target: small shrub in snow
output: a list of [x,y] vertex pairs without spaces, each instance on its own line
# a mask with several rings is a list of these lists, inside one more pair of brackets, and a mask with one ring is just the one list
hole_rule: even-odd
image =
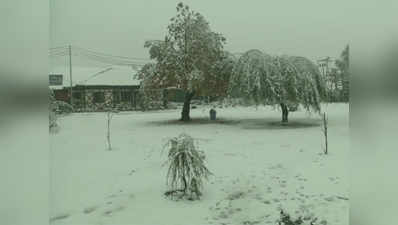
[[302,217],[300,217],[296,219],[292,219],[289,214],[287,214],[283,211],[281,211],[280,214],[280,220],[278,222],[279,225],[299,225],[303,224],[303,220],[300,218]]
[[317,218],[306,218],[298,217],[297,219],[293,219],[290,215],[286,213],[282,210],[281,210],[280,214],[280,218],[278,221],[278,225],[304,225],[304,220],[310,220],[309,225],[315,225],[317,220]]
[[168,158],[169,168],[167,174],[167,183],[172,189],[164,194],[167,196],[173,196],[186,197],[190,200],[199,199],[202,194],[201,190],[203,187],[203,180],[208,178],[211,173],[205,166],[205,156],[203,151],[199,151],[195,145],[194,140],[192,137],[186,134],[182,134],[177,137],[170,139],[165,146],[168,150]]

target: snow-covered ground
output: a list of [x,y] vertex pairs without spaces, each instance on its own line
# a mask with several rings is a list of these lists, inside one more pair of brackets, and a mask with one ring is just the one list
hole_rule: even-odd
[[[188,225],[227,224],[274,224],[279,217],[279,208],[282,208],[293,216],[309,216],[313,214],[319,221],[326,220],[327,224],[340,225],[348,225],[348,203],[349,108],[347,104],[331,104],[322,106],[329,119],[329,156],[322,155],[324,142],[319,115],[306,113],[302,111],[289,114],[289,126],[279,126],[281,112],[270,107],[248,108],[242,107],[217,109],[218,122],[209,122],[208,117],[208,108],[198,108],[191,111],[192,122],[185,124],[176,120],[180,114],[179,110],[140,112],[123,112],[114,116],[111,125],[112,151],[106,150],[106,113],[79,113],[59,118],[60,130],[51,136],[51,224],[89,225],[119,225],[123,224],[140,225]],[[163,193],[167,190],[166,181],[167,166],[163,166],[168,154],[161,149],[167,138],[177,136],[184,131],[198,140],[197,144],[206,154],[208,167],[214,174],[204,186],[203,196],[200,201],[173,201],[164,197]]]

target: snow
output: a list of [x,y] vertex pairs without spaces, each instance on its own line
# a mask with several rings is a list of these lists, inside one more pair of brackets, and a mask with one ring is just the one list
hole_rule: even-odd
[[[139,85],[140,81],[134,78],[134,75],[138,72],[131,67],[123,66],[116,66],[96,67],[92,67],[74,66],[72,72],[72,77],[73,85],[88,85],[86,86],[95,85],[110,85],[114,86],[121,85]],[[63,74],[63,85],[57,86],[50,86],[50,88],[55,89],[61,89],[64,87],[69,87],[70,83],[69,70],[64,67],[53,67],[50,74]]]
[[[215,122],[208,120],[209,108],[201,107],[191,110],[192,123],[187,124],[177,121],[180,114],[180,110],[173,110],[142,112],[125,112],[116,114],[112,120],[111,129],[112,151],[106,150],[106,113],[78,113],[59,118],[60,130],[51,135],[51,186],[50,199],[52,224],[63,225],[88,224],[179,225],[234,224],[274,224],[279,217],[278,209],[282,208],[293,216],[307,216],[314,214],[320,221],[325,220],[332,225],[348,225],[348,171],[349,137],[348,114],[349,108],[347,104],[330,104],[322,106],[329,119],[329,155],[323,155],[323,139],[320,116],[302,111],[289,114],[289,126],[279,126],[281,113],[269,107],[242,107],[217,109],[218,120]],[[178,136],[182,131],[197,139],[198,148],[205,152],[209,170],[215,174],[204,184],[203,197],[198,201],[172,201],[162,195],[167,190],[166,181],[167,167],[162,166],[167,159],[167,155],[161,148],[168,138]]]

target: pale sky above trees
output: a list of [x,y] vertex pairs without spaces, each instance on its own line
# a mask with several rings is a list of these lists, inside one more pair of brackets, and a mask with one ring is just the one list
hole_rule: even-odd
[[[244,52],[250,49],[258,49],[269,54],[283,54],[304,56],[312,60],[327,56],[338,57],[345,45],[350,44],[355,50],[355,45],[360,46],[369,40],[380,41],[380,36],[389,37],[389,32],[394,25],[393,10],[397,5],[394,0],[381,2],[377,1],[348,1],[344,0],[328,1],[311,0],[301,1],[270,1],[250,0],[246,1],[214,0],[188,0],[183,2],[189,5],[191,9],[201,13],[210,23],[212,30],[222,33],[227,39],[226,50],[236,53]],[[107,53],[130,57],[149,58],[148,51],[144,47],[145,40],[163,39],[170,19],[176,14],[176,4],[182,0],[116,0],[112,1],[96,0],[52,0],[50,8],[51,17],[50,26],[50,33],[51,47],[64,46],[70,44]]]

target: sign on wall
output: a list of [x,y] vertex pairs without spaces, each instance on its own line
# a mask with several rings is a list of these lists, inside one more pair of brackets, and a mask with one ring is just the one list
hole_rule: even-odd
[[63,83],[63,75],[61,74],[50,74],[49,77],[49,85],[54,85],[54,86],[58,85],[62,85]]

